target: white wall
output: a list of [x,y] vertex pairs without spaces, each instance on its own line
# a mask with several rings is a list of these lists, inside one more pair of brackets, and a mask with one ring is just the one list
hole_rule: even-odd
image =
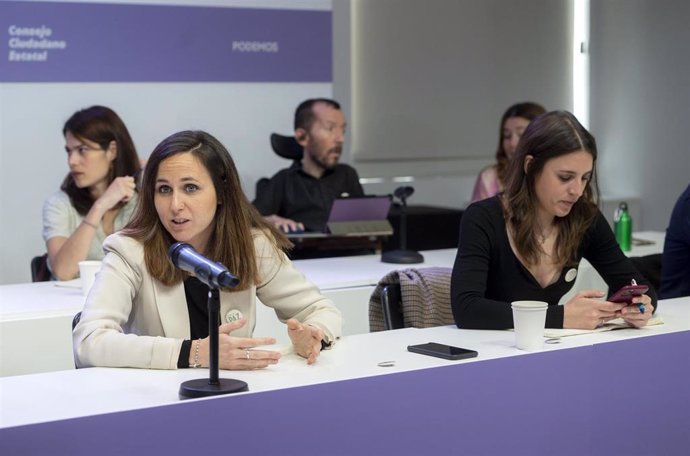
[[[40,235],[42,203],[46,196],[55,191],[67,170],[61,134],[62,124],[74,110],[96,103],[111,105],[125,119],[143,156],[165,135],[182,128],[206,128],[227,144],[238,163],[248,193],[251,197],[255,180],[286,165],[285,161],[273,156],[267,138],[271,131],[288,133],[291,129],[294,106],[305,97],[334,95],[340,100],[351,123],[347,146],[358,142],[352,107],[352,74],[362,67],[352,49],[352,31],[357,29],[351,7],[375,7],[373,0],[338,0],[334,2],[334,85],[322,84],[0,84],[0,283],[29,281],[29,258],[46,250]],[[664,229],[674,200],[690,179],[690,162],[685,144],[690,102],[687,44],[690,40],[690,4],[682,0],[610,0],[592,2],[591,85],[591,128],[600,143],[600,183],[607,199],[639,198],[641,214],[636,220],[636,229]],[[391,179],[396,176],[414,176],[417,191],[409,203],[461,207],[468,201],[477,168],[490,162],[495,147],[497,122],[505,106],[516,100],[493,96],[491,89],[514,77],[509,71],[505,75],[492,73],[476,83],[489,93],[479,107],[474,104],[457,103],[457,113],[482,112],[477,128],[487,128],[486,132],[476,132],[484,157],[431,161],[422,153],[414,160],[402,160],[380,164],[373,162],[354,162],[363,177],[384,177],[383,183],[367,184],[367,190],[378,193],[391,192],[399,183]],[[532,51],[529,46],[521,46],[515,30],[506,36],[493,20],[506,17],[497,12],[479,17],[498,42],[503,41],[516,51],[504,62],[519,69],[521,56]],[[564,107],[571,92],[569,86],[555,96],[551,84],[538,82],[522,98],[534,98],[551,108]],[[479,0],[466,0],[454,3],[435,0],[428,12],[431,17],[464,8],[460,20],[472,22]],[[387,1],[386,6],[404,23],[413,23],[420,9],[409,1]],[[252,4],[258,6],[313,7],[323,1],[267,0]],[[411,59],[407,69],[418,76],[418,84],[427,84],[424,73],[433,70],[433,58],[426,67]],[[368,24],[368,28],[388,27],[393,15]],[[400,98],[408,98],[409,86],[400,85],[396,89]],[[204,4],[243,4],[232,0],[206,0]],[[457,42],[466,54],[476,43]],[[435,110],[428,111],[431,121],[442,122]],[[409,26],[404,32],[414,36],[418,28]],[[389,62],[384,59],[367,63],[385,66]],[[552,95],[538,100],[541,88]],[[539,21],[545,18],[536,10],[529,10]],[[509,4],[529,5],[531,0],[520,0]],[[196,3],[182,0],[158,3]],[[435,56],[441,62],[449,56],[443,54]],[[390,49],[398,54],[405,49]],[[429,137],[416,132],[423,140]]]
[[[269,136],[271,132],[291,133],[295,106],[304,99],[317,96],[332,96],[332,83],[91,83],[11,84],[0,83],[0,283],[14,283],[30,281],[30,259],[45,252],[45,244],[41,236],[43,200],[58,189],[68,169],[61,130],[65,121],[76,110],[96,104],[108,105],[121,116],[131,133],[140,156],[147,157],[158,142],[170,134],[183,129],[203,129],[218,137],[228,148],[236,161],[247,195],[253,199],[255,182],[261,177],[270,175],[289,164],[270,150]],[[329,0],[264,0],[259,2],[231,0],[211,0],[200,2],[190,1],[141,1],[137,3],[228,5],[262,7],[330,8]]]
[[[536,101],[551,109],[572,109],[572,1],[530,0],[465,0],[461,1],[429,0],[422,2],[414,0],[352,0],[352,158],[360,173],[367,177],[411,175],[433,178],[444,176],[475,176],[480,167],[493,162],[498,140],[500,118],[507,107],[519,101]],[[464,204],[470,196],[471,187],[467,193],[456,195],[456,205]]]
[[690,180],[690,150],[688,136],[690,124],[690,61],[688,47],[690,40],[690,3],[685,0],[609,0],[591,2],[591,129],[597,140],[600,153],[599,167],[601,188],[610,198],[625,199],[631,196],[640,198],[640,218],[634,221],[636,230],[665,230],[673,205]]
[[[572,109],[570,80],[563,77],[562,71],[570,71],[571,46],[562,40],[573,31],[567,23],[572,1],[521,0],[510,2],[474,0],[416,2],[412,0],[351,0],[351,37],[352,57],[350,91],[353,120],[351,130],[352,162],[364,177],[379,178],[384,182],[366,186],[377,191],[392,191],[398,184],[392,179],[397,176],[412,176],[416,192],[409,203],[466,206],[478,168],[491,162],[496,143],[496,125],[504,108],[512,102],[531,98],[545,104],[548,109]],[[665,230],[673,204],[690,179],[690,157],[687,134],[690,111],[690,61],[686,45],[690,42],[690,3],[684,0],[600,0],[591,2],[590,77],[590,129],[597,139],[600,153],[598,167],[603,209],[609,219],[617,201],[627,200],[636,211],[635,230]],[[404,118],[420,114],[422,119],[407,123]],[[475,32],[477,39],[463,39]],[[404,149],[412,144],[417,152]]]

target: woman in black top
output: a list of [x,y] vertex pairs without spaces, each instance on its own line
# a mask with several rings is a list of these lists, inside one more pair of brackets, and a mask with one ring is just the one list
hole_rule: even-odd
[[[569,112],[558,111],[543,114],[530,123],[520,141],[515,159],[511,162],[505,193],[470,205],[462,217],[459,248],[452,274],[451,289],[452,310],[458,328],[501,329],[514,327],[510,302],[517,300],[537,300],[549,302],[545,326],[559,328],[594,328],[613,318],[621,317],[635,327],[645,326],[656,307],[656,296],[652,287],[645,295],[633,298],[633,306],[605,301],[605,292],[598,290],[583,290],[562,306],[558,305],[560,298],[572,288],[580,259],[585,257],[602,276],[612,292],[634,280],[642,284],[648,284],[620,249],[608,224],[598,209],[595,165],[597,153],[594,137]],[[643,303],[645,311],[641,312],[637,303]]]

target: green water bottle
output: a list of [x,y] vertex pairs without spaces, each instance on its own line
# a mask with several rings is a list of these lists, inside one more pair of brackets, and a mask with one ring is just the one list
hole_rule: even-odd
[[629,214],[627,203],[621,202],[614,217],[614,230],[616,239],[622,251],[626,252],[631,250],[632,226],[632,220]]

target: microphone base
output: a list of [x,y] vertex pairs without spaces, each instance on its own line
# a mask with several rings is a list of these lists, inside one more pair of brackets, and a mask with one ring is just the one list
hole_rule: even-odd
[[381,261],[385,263],[406,264],[413,264],[420,263],[424,262],[424,257],[418,252],[411,250],[402,250],[398,249],[398,250],[387,251],[382,254]]
[[234,379],[219,379],[219,384],[212,384],[209,379],[196,379],[183,382],[180,387],[179,396],[181,400],[193,398],[206,397],[248,391],[248,386],[246,382]]

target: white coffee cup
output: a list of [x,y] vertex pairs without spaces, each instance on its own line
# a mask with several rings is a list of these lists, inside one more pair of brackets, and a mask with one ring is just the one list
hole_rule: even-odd
[[543,348],[545,322],[548,305],[546,302],[538,301],[516,301],[511,303],[513,314],[514,326],[516,338],[516,344],[517,348],[528,351],[535,351]]
[[94,282],[96,273],[100,270],[102,262],[101,261],[88,260],[84,261],[79,261],[79,268],[82,287],[82,293],[85,297],[89,292]]

